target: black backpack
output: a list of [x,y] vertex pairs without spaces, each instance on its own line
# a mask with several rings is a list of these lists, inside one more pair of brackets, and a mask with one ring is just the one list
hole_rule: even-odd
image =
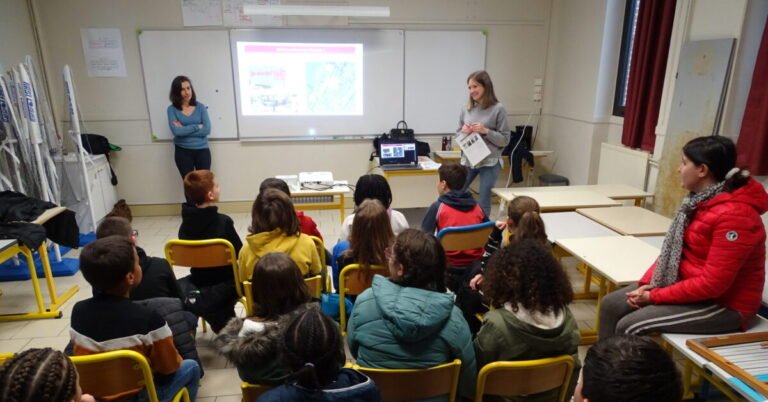
[[96,155],[105,155],[110,169],[111,178],[111,182],[114,187],[118,184],[118,180],[112,167],[110,162],[109,155],[110,151],[118,151],[122,149],[117,146],[110,144],[108,140],[105,136],[97,134],[83,133],[81,136],[82,144],[84,149],[91,154]]

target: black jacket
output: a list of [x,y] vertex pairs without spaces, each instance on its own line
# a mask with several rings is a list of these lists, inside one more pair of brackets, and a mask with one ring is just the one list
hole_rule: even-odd
[[[229,216],[218,213],[218,209],[215,205],[204,208],[198,208],[185,202],[182,206],[182,222],[178,234],[179,239],[190,240],[201,240],[219,238],[227,239],[233,246],[237,257],[242,246],[242,242],[234,227],[233,221]],[[223,266],[218,268],[199,270],[191,269],[191,281],[198,286],[205,286],[233,280],[234,276],[231,266]]]
[[197,324],[197,317],[193,314],[184,310],[181,300],[175,298],[159,297],[137,301],[137,303],[162,316],[172,331],[174,344],[180,355],[185,359],[191,359],[197,361],[202,371],[203,366],[200,360],[196,349],[195,332]]
[[135,301],[161,297],[175,298],[183,300],[182,294],[173,272],[166,260],[161,258],[148,256],[142,248],[136,247],[143,276],[141,283],[131,291],[130,298]]

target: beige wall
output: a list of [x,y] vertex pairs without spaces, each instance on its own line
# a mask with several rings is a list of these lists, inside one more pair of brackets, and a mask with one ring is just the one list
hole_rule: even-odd
[[[136,33],[138,29],[161,28],[183,29],[179,0],[81,0],[55,1],[33,0],[37,10],[48,74],[54,92],[52,98],[58,111],[63,109],[61,70],[66,63],[72,67],[81,111],[87,130],[107,135],[111,141],[124,147],[114,158],[114,166],[120,181],[118,195],[133,204],[173,203],[183,200],[180,182],[172,157],[173,146],[169,143],[153,143],[150,136],[146,98]],[[388,0],[375,3],[391,6],[392,16],[382,21],[371,19],[334,19],[332,23],[347,22],[350,27],[427,29],[482,29],[488,32],[486,67],[493,78],[497,94],[510,112],[512,123],[521,124],[537,104],[532,102],[533,80],[544,76],[550,1],[528,0],[490,0],[479,3],[471,0]],[[215,141],[211,143],[213,167],[222,186],[222,201],[252,200],[260,180],[271,175],[296,173],[300,171],[331,170],[336,178],[353,181],[368,170],[368,156],[372,150],[369,140],[363,141],[319,141],[242,143],[238,141]],[[113,27],[121,29],[128,74],[127,78],[87,78],[80,41],[80,28]],[[292,27],[304,23],[318,24],[318,20],[288,19]],[[431,141],[434,149],[440,147],[438,138]],[[457,110],[465,99],[456,99]],[[372,2],[360,0],[351,4],[367,4]],[[395,193],[395,197],[408,195]]]
[[31,55],[37,63],[38,59],[34,35],[34,30],[28,12],[26,0],[0,0],[0,7],[0,48],[0,64],[2,67],[2,73],[17,65],[23,61],[26,55]]

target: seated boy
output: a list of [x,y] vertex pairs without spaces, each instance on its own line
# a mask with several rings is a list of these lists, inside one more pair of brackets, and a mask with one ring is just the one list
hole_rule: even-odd
[[136,248],[139,258],[139,263],[142,270],[142,282],[131,291],[130,298],[134,300],[142,300],[159,297],[183,298],[175,276],[166,259],[148,256],[144,250],[138,246],[138,232],[133,230],[131,224],[126,218],[118,217],[106,217],[96,230],[96,238],[99,239],[115,235],[126,237],[132,240]]
[[[296,214],[298,218],[301,233],[320,238],[322,240],[323,238],[314,220],[310,217],[305,215],[303,211],[296,210]],[[266,189],[273,188],[282,191],[290,197],[291,195],[289,187],[285,181],[277,178],[266,178],[260,185],[259,194],[263,193]]]
[[[439,179],[437,185],[437,191],[440,197],[429,208],[422,222],[422,230],[427,233],[434,234],[447,227],[466,226],[482,223],[488,220],[484,213],[469,191],[462,191],[467,175],[467,169],[458,163],[449,162],[442,164],[438,170]],[[455,292],[469,266],[480,260],[483,254],[483,248],[472,249],[446,252],[447,262],[447,274],[446,283],[449,289]]]
[[[220,189],[212,172],[208,170],[198,170],[188,173],[184,179],[185,197],[195,204],[186,203],[182,205],[182,221],[178,234],[179,239],[190,240],[201,240],[221,238],[227,240],[233,245],[235,254],[238,255],[242,246],[242,242],[234,227],[233,221],[229,216],[219,213],[215,204],[219,199]],[[187,308],[204,318],[216,333],[227,324],[230,319],[235,317],[234,306],[237,301],[237,293],[235,287],[234,273],[231,264],[219,267],[200,269],[191,269],[190,276],[178,280],[184,295],[196,294],[200,297],[187,297]]]
[[122,349],[135,350],[146,357],[156,378],[156,387],[161,400],[167,400],[183,387],[188,388],[192,401],[196,396],[200,375],[200,366],[193,360],[182,360],[174,345],[170,328],[160,315],[140,305],[129,300],[129,292],[143,280],[137,251],[129,238],[118,236],[109,236],[95,241],[84,247],[80,255],[80,268],[85,278],[94,289],[95,296],[75,304],[72,313],[70,333],[74,355],[86,355]]

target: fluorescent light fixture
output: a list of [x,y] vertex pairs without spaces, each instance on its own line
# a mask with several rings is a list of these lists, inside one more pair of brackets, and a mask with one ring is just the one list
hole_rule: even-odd
[[359,17],[390,17],[390,8],[387,6],[343,6],[309,5],[251,5],[247,4],[243,6],[243,14],[248,15],[292,16],[336,16]]

